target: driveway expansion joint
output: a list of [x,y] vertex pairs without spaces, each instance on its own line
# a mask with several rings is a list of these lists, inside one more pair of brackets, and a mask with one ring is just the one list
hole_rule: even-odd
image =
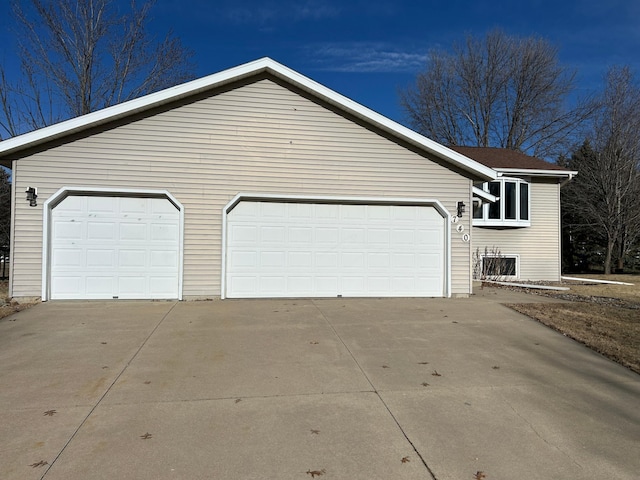
[[329,326],[338,340],[340,341],[349,354],[364,377],[371,386],[375,394],[395,424],[420,460],[423,465],[430,475],[433,480],[437,480],[436,476],[414,444],[384,400],[373,383],[360,364],[352,352],[334,327],[324,313],[312,298],[311,302]]
[[111,390],[114,385],[124,373],[132,362],[138,355],[147,342],[176,306],[179,302],[175,301],[169,310],[167,311],[145,339],[115,378],[82,420],[55,457],[47,467],[40,478],[42,480],[46,477],[48,473],[72,441],[89,418]]
[[547,445],[561,453],[571,460],[574,464],[583,469],[583,466],[579,463],[572,457],[568,453],[564,451],[558,446],[550,442],[543,436],[539,433],[532,423],[517,410],[512,404],[509,400],[502,395],[502,399],[513,412],[516,416],[522,420],[535,435]]

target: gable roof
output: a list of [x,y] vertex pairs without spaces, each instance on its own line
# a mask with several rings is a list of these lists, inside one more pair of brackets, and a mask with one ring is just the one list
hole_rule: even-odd
[[532,175],[549,176],[572,177],[578,173],[548,162],[536,157],[530,156],[518,151],[503,148],[483,147],[451,146],[450,148],[472,159],[501,173],[523,174]]
[[216,88],[261,74],[268,73],[357,118],[423,151],[433,155],[479,179],[487,180],[496,179],[496,172],[490,168],[421,135],[387,118],[269,58],[263,58],[258,60],[151,94],[43,128],[0,142],[0,161],[9,155],[102,125]]

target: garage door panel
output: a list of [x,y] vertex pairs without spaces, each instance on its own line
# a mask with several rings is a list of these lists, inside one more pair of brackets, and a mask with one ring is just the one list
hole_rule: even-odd
[[290,244],[300,244],[305,245],[312,241],[313,237],[313,229],[308,227],[290,227],[288,230],[288,240]]
[[76,292],[84,288],[84,278],[77,276],[62,276],[62,275],[52,280],[52,284],[51,287],[53,291],[57,292],[60,298],[74,298]]
[[50,295],[52,299],[178,298],[180,254],[180,213],[174,205],[165,198],[138,198],[71,195],[63,199],[51,212],[51,238]]
[[438,270],[442,260],[440,255],[434,254],[421,254],[417,256],[417,263],[421,270],[428,272],[431,271],[435,274]]
[[72,196],[65,199],[63,203],[67,203],[71,198],[71,202],[77,204],[77,202],[81,202],[82,208],[94,213],[109,213],[113,215],[117,213],[118,199],[117,197],[94,196],[85,197],[81,196]]
[[379,252],[367,253],[367,264],[369,267],[374,269],[379,268],[387,268],[391,266],[391,255],[387,252],[377,253]]
[[372,229],[367,229],[367,243],[371,246],[388,246],[390,242],[391,234],[389,229],[374,228]]
[[80,223],[72,221],[60,221],[54,226],[53,233],[56,238],[62,240],[76,240],[81,241],[83,237],[83,225]]
[[260,240],[263,244],[267,244],[272,243],[280,244],[285,241],[286,237],[286,230],[284,226],[280,225],[274,226],[268,226],[260,228]]
[[290,296],[294,296],[306,295],[306,292],[313,290],[314,279],[310,276],[306,275],[294,276],[296,275],[287,277],[287,289],[290,293]]
[[150,237],[151,241],[157,243],[164,242],[168,242],[173,244],[179,240],[179,229],[178,225],[174,224],[152,224],[150,227]]
[[[227,216],[226,297],[299,296],[334,296],[338,295],[361,296],[442,296],[444,292],[445,267],[444,218],[431,206],[360,205],[261,202],[246,202],[238,203]],[[433,275],[424,275],[422,268],[433,268]],[[263,282],[264,278],[270,278],[272,282]]]
[[178,266],[178,253],[174,250],[152,250],[149,252],[150,260],[149,268],[154,269],[169,269],[173,272]]
[[318,227],[314,229],[315,233],[315,240],[316,244],[320,247],[324,246],[330,248],[334,247],[339,241],[339,232],[337,228]]
[[259,290],[265,293],[265,296],[269,296],[286,288],[287,279],[282,276],[264,276],[259,278]]
[[96,298],[112,298],[115,284],[115,279],[111,276],[101,276],[91,275],[86,277],[85,284],[85,294],[92,296],[96,296]]
[[129,276],[125,273],[124,273],[118,277],[118,292],[119,290],[118,298],[140,298],[144,293],[146,280],[144,275],[133,275]]
[[[128,214],[144,214],[148,212],[148,208],[150,207],[151,199],[130,197],[114,197],[104,200],[113,200],[112,206],[116,207],[116,201],[119,205],[118,209],[120,213],[127,215]],[[101,201],[100,197],[94,197],[94,201]]]
[[391,218],[391,213],[392,207],[387,205],[371,205],[366,208],[367,213],[367,217],[369,220],[380,221],[385,224],[388,223]]
[[86,266],[89,268],[113,268],[115,265],[115,252],[111,249],[102,249],[98,250],[94,249],[86,249]]
[[147,238],[148,225],[144,223],[130,223],[122,222],[119,226],[119,240],[124,241],[145,241]]
[[321,252],[315,252],[315,267],[321,271],[324,269],[330,269],[334,270],[339,264],[339,254],[336,252]]
[[335,276],[316,276],[314,279],[314,290],[318,296],[336,296],[339,288],[338,278]]
[[88,221],[87,224],[87,240],[94,240],[98,241],[109,240],[114,240],[116,237],[116,227],[115,223],[111,222],[104,222]]
[[75,249],[70,249],[56,248],[52,253],[52,265],[61,268],[75,268],[82,267],[84,263],[84,257],[83,252]]

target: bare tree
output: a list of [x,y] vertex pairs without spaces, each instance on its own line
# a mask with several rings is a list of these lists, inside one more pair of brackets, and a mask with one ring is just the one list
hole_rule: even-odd
[[496,29],[480,40],[469,35],[463,44],[455,44],[451,51],[431,51],[426,69],[417,76],[415,84],[400,92],[400,100],[411,125],[421,133],[437,141],[450,145],[492,146],[524,151],[540,157],[549,157],[564,149],[568,137],[593,110],[591,102],[582,102],[575,108],[567,109],[567,99],[574,90],[574,73],[559,64],[556,49],[543,39],[511,37]]
[[140,6],[133,0],[125,12],[119,10],[121,3],[110,0],[14,0],[13,5],[21,63],[21,78],[12,84],[7,81],[5,72],[0,72],[0,103],[1,111],[0,126],[10,136],[47,125],[66,118],[81,115],[180,83],[193,77],[192,53],[187,49],[170,33],[158,42],[146,29],[155,0],[146,0]]
[[611,273],[614,258],[617,254],[617,268],[622,269],[626,257],[640,238],[640,135],[640,88],[628,67],[614,67],[609,70],[599,109],[594,117],[590,139],[571,158],[569,166],[579,171],[579,176],[563,191],[563,204],[573,222],[591,228],[596,239],[600,235],[605,241],[604,273]]

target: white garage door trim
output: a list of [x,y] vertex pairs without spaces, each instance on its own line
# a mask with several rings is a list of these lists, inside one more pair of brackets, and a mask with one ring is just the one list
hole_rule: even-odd
[[72,187],[66,186],[61,188],[44,202],[43,209],[43,243],[42,266],[42,302],[51,299],[51,267],[50,262],[51,240],[51,218],[52,210],[66,198],[70,196],[109,196],[151,198],[165,198],[175,206],[179,213],[178,263],[178,300],[182,300],[183,293],[183,267],[184,245],[184,207],[172,194],[165,190],[143,189],[131,189],[100,187]]
[[434,208],[443,218],[445,240],[444,245],[445,252],[444,271],[444,297],[451,297],[451,253],[450,214],[440,201],[432,199],[374,197],[350,197],[316,196],[261,194],[239,193],[223,208],[222,231],[221,299],[227,298],[227,221],[228,215],[241,201],[259,201],[295,203],[299,202],[310,203],[323,203],[361,205],[387,205],[410,206],[429,206]]

